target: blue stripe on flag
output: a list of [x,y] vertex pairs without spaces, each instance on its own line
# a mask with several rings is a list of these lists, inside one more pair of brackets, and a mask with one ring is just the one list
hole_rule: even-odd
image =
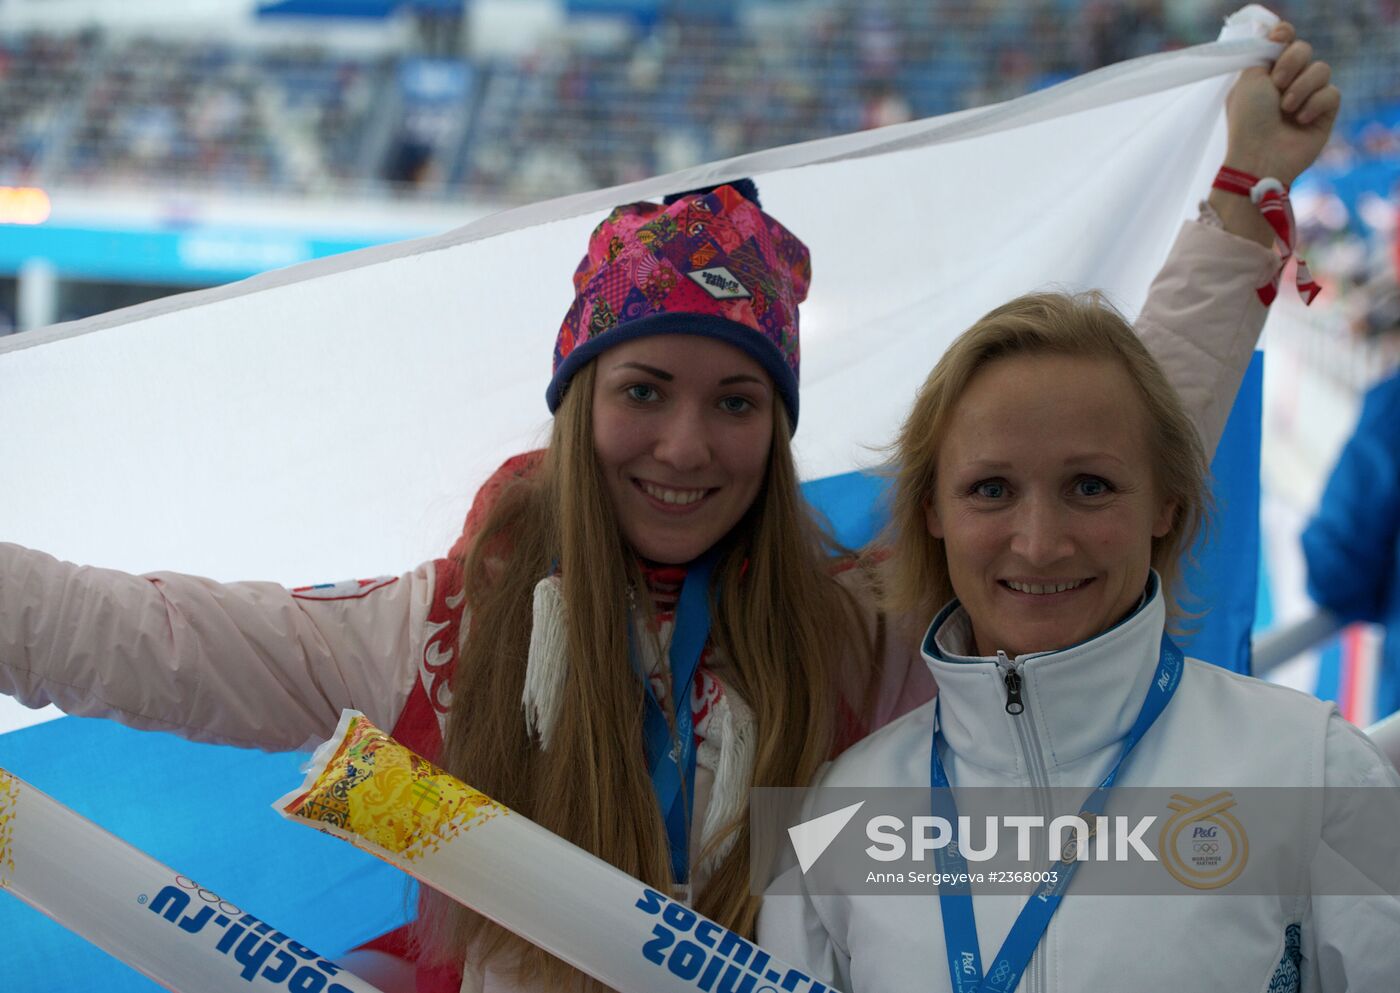
[[1253,633],[1258,634],[1270,630],[1275,624],[1274,598],[1268,547],[1261,538],[1259,561],[1257,599]]
[[1319,700],[1339,702],[1342,668],[1344,656],[1343,641],[1339,636],[1327,642],[1319,653],[1315,694]]
[[1195,564],[1184,569],[1185,585],[1191,596],[1182,600],[1189,612],[1206,611],[1202,617],[1187,622],[1188,632],[1177,641],[1186,653],[1237,672],[1249,674],[1251,637],[1256,615],[1260,553],[1260,463],[1263,379],[1263,352],[1255,352],[1243,381],[1211,466],[1215,514],[1211,527],[1194,549]]
[[852,472],[803,483],[802,490],[807,499],[826,519],[836,540],[848,548],[857,548],[871,541],[888,520],[888,509],[882,501],[891,483],[887,478],[869,473]]

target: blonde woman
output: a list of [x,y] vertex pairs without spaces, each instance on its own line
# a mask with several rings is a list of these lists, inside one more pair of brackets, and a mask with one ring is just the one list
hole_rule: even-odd
[[[889,590],[894,607],[931,616],[920,650],[939,687],[938,698],[875,733],[837,759],[821,779],[823,787],[933,786],[928,804],[955,829],[949,852],[968,828],[942,798],[953,787],[960,808],[983,786],[1034,800],[1048,822],[1069,814],[1099,825],[1119,787],[1238,798],[1243,787],[1284,787],[1303,814],[1295,823],[1274,799],[1264,813],[1290,828],[1280,837],[1246,812],[1248,861],[1256,870],[1245,889],[1215,892],[1208,868],[1155,896],[1076,892],[1075,881],[1096,870],[1101,886],[1114,870],[1105,836],[1082,841],[1094,868],[1082,868],[1075,855],[1016,863],[1038,886],[980,890],[950,883],[881,896],[844,883],[802,896],[769,896],[758,935],[769,950],[848,991],[1183,990],[1345,991],[1389,989],[1400,962],[1394,936],[1400,933],[1400,847],[1391,830],[1400,811],[1400,777],[1376,747],[1329,703],[1182,656],[1166,631],[1181,591],[1178,566],[1207,513],[1207,463],[1197,434],[1165,376],[1123,319],[1098,299],[1032,294],[992,311],[955,342],[925,382],[899,437]],[[939,851],[929,871],[987,868]]]
[[[619,207],[595,231],[574,278],[576,298],[559,331],[547,401],[556,418],[547,452],[511,460],[485,490],[454,553],[394,578],[296,590],[260,583],[223,584],[169,573],[134,576],[62,563],[38,552],[0,544],[0,690],[27,702],[241,746],[289,750],[332,730],[342,707],[357,707],[413,748],[554,831],[741,933],[752,933],[760,899],[748,891],[747,791],[754,786],[803,784],[835,749],[932,695],[933,683],[894,628],[886,630],[866,598],[862,569],[833,555],[799,493],[789,440],[798,423],[798,309],[810,277],[807,248],[759,205],[751,183]],[[1221,198],[1207,222],[1188,224],[1144,308],[1139,328],[1218,433],[1266,313],[1254,292],[1277,262],[1255,212]],[[420,961],[419,990],[582,988],[581,976],[456,907],[431,900],[416,942],[397,934],[377,949]],[[1265,99],[1233,103],[1230,155],[1253,159],[1286,146],[1301,170],[1330,126],[1325,67],[1294,42],[1279,60]],[[393,964],[361,955],[354,966],[385,988],[411,981],[378,970]],[[1309,122],[1279,114],[1281,94],[1302,91]]]

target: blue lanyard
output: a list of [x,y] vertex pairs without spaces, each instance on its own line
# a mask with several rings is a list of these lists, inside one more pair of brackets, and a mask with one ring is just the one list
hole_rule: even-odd
[[[1015,989],[1060,902],[1079,863],[1077,859],[1052,865],[1057,871],[1040,884],[1020,912],[996,956],[991,972],[984,977],[970,887],[967,881],[967,864],[957,845],[957,814],[951,786],[937,751],[940,732],[936,702],[931,760],[932,812],[952,825],[953,837],[950,845],[933,851],[938,871],[960,882],[940,885],[939,898],[951,984],[955,993],[1010,993]],[[1138,715],[1123,742],[1121,753],[1110,771],[1081,808],[1081,816],[1099,816],[1105,811],[1108,794],[1129,754],[1168,705],[1177,688],[1184,669],[1184,655],[1164,631],[1157,671]]]
[[675,705],[675,734],[638,659],[633,639],[629,636],[630,659],[646,690],[644,729],[647,762],[658,804],[666,824],[674,880],[681,885],[689,880],[689,823],[693,806],[696,763],[692,688],[711,625],[708,598],[714,554],[707,554],[689,566],[677,605],[669,652],[672,697]]

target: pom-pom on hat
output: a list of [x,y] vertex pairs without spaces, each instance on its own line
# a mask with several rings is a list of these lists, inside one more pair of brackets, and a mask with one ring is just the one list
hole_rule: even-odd
[[810,281],[810,256],[805,244],[759,207],[755,185],[747,178],[728,185],[666,197],[666,203],[638,202],[617,207],[591,234],[587,253],[574,274],[575,298],[560,328],[554,351],[554,373],[545,396],[551,413],[556,411],[572,375],[607,348],[651,334],[682,333],[715,338],[739,348],[759,362],[775,383],[795,431],[798,415],[798,305],[805,299]]

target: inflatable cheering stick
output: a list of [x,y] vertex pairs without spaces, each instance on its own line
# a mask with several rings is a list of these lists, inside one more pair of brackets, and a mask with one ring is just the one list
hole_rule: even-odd
[[755,945],[505,807],[439,769],[390,738],[357,712],[345,711],[335,736],[317,750],[302,788],[281,798],[274,806],[283,815],[333,834],[387,861],[622,993],[840,993],[797,969],[785,965]]
[[[0,891],[9,892],[157,983],[179,993],[243,993],[247,991],[293,991],[297,993],[380,993],[375,988],[250,914],[153,859],[0,768]],[[4,980],[4,952],[0,950],[0,989],[9,989]]]

